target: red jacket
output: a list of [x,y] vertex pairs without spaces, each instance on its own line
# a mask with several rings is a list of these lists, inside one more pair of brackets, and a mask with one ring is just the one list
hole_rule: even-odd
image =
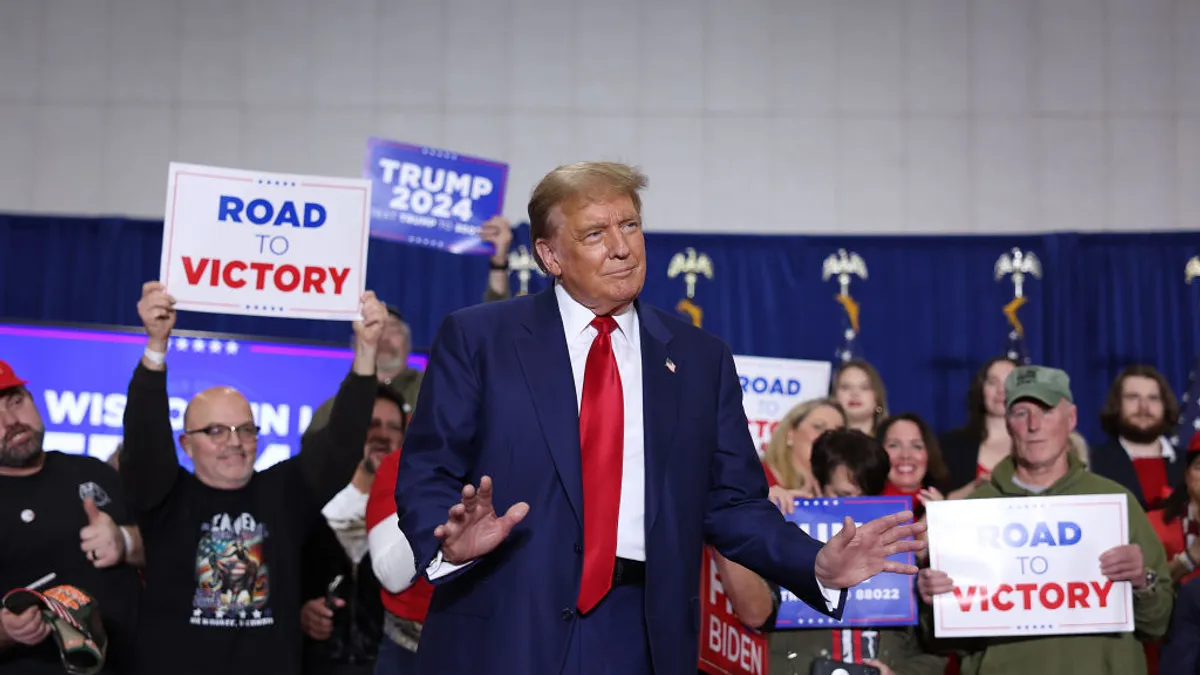
[[[398,528],[394,494],[396,485],[400,454],[398,450],[386,456],[381,462],[375,476],[369,497],[366,513],[366,525],[368,532],[377,527],[387,527]],[[407,589],[399,593],[391,593],[385,589],[381,590],[382,601],[385,608],[394,615],[413,621],[424,622],[428,611],[434,588],[424,577],[420,577]]]

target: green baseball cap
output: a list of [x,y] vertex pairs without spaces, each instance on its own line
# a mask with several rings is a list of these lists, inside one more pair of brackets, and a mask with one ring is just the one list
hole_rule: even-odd
[[1022,399],[1032,399],[1052,408],[1063,400],[1074,403],[1070,388],[1070,379],[1066,372],[1058,369],[1041,366],[1022,366],[1013,370],[1006,379],[1005,387],[1006,393],[1006,409],[1010,409],[1015,402]]

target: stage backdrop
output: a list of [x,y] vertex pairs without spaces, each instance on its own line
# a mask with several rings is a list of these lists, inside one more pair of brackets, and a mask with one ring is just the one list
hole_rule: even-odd
[[[1200,233],[914,237],[751,236],[647,233],[648,277],[644,301],[673,310],[687,292],[684,276],[667,277],[672,257],[689,247],[711,260],[712,278],[697,277],[692,302],[703,311],[703,327],[722,337],[739,354],[808,359],[831,359],[845,329],[836,280],[822,281],[822,262],[840,247],[858,253],[866,263],[869,278],[853,280],[851,293],[861,306],[860,348],[884,375],[892,411],[916,410],[941,431],[962,423],[965,391],[977,366],[1005,349],[1008,327],[1000,308],[1013,297],[1012,282],[993,278],[997,256],[1015,246],[1038,255],[1044,269],[1042,279],[1027,279],[1024,290],[1029,302],[1020,312],[1033,361],[1063,368],[1072,375],[1082,430],[1093,443],[1099,440],[1097,416],[1111,378],[1128,362],[1154,363],[1180,388],[1200,347],[1200,283],[1184,284],[1186,260],[1200,252]],[[142,282],[158,274],[162,223],[136,220],[0,216],[0,317],[137,326],[136,304]],[[367,286],[401,308],[410,322],[417,347],[428,346],[444,314],[482,300],[487,272],[486,260],[375,240],[371,242]],[[348,324],[187,313],[179,319],[183,329],[344,342],[351,336]],[[528,229],[518,228],[514,247],[528,244]],[[533,274],[530,292],[543,288],[546,280]]]

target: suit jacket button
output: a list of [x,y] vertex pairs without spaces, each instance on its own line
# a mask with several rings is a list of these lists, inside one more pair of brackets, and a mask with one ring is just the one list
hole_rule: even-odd
[[570,608],[564,608],[562,611],[562,616],[563,620],[567,622],[571,621],[574,617],[574,610]]
[[577,543],[575,544],[574,545],[574,550],[576,554],[582,555],[583,552],[583,548],[581,544]]

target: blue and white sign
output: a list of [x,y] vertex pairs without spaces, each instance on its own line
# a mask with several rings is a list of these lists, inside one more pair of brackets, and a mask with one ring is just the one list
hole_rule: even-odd
[[[890,573],[883,573],[849,589],[841,621],[836,621],[814,610],[784,589],[783,599],[776,621],[776,629],[903,626],[918,625],[918,611],[914,577]],[[796,509],[787,519],[817,540],[826,542],[840,531],[845,517],[849,515],[858,526],[878,518],[911,509],[912,503],[909,497],[860,497],[856,498],[796,500]],[[906,564],[914,564],[914,555],[910,553],[891,555],[890,560]]]
[[439,149],[417,146],[370,137],[363,176],[372,181],[371,236],[462,254],[493,255],[493,245],[481,240],[480,235],[483,223],[494,216],[502,214],[508,169],[507,164]]
[[752,437],[760,454],[764,452],[779,422],[794,406],[809,400],[826,396],[829,391],[832,366],[829,362],[739,355],[734,358],[743,395],[743,403]]
[[[172,425],[177,435],[182,429],[182,415],[190,398],[201,390],[218,385],[233,386],[247,397],[261,431],[256,466],[260,470],[296,454],[315,408],[335,393],[352,365],[352,353],[346,348],[258,341],[237,336],[196,334],[176,330],[168,345],[168,391]],[[44,421],[46,449],[107,459],[123,438],[123,418],[129,381],[146,345],[145,335],[134,331],[13,324],[0,324],[0,356],[26,381]],[[409,366],[423,369],[426,356],[412,355]],[[191,471],[191,461],[176,447],[180,464]]]
[[1106,551],[1130,543],[1127,498],[1125,494],[1101,494],[930,502],[927,509],[930,567],[950,575],[954,591],[934,597],[935,636],[952,638],[1134,632],[1135,612],[1130,581],[1114,582],[1101,573],[1100,558]]
[[359,303],[365,286],[369,231],[370,182],[366,180],[266,173],[171,162],[169,166],[167,199],[159,279],[175,299],[177,310],[346,321],[360,318]]

